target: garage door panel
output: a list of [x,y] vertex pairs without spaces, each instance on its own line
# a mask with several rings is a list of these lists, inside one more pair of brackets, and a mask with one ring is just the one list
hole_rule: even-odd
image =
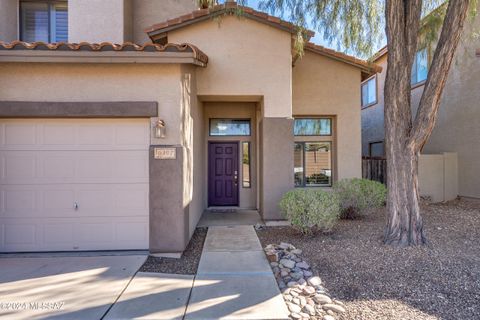
[[106,218],[94,218],[90,218],[32,219],[4,219],[0,226],[0,230],[6,230],[1,252],[47,251],[98,250],[115,250],[148,249],[148,217],[140,217],[136,218],[124,217],[113,220]]
[[26,122],[22,123],[11,122],[4,125],[3,129],[4,135],[4,144],[7,146],[11,145],[18,146],[31,146],[36,145],[37,141],[37,136],[36,131],[37,127],[35,123],[30,123]]
[[0,252],[29,251],[144,249],[148,248],[149,179],[148,174],[150,131],[150,121],[145,119],[0,119]]
[[141,151],[24,151],[1,151],[0,156],[1,162],[4,162],[0,184],[30,184],[87,183],[131,183],[148,182],[148,150]]
[[33,223],[26,221],[23,223],[8,223],[4,225],[5,231],[5,246],[31,246],[35,247],[37,242],[37,226]]
[[4,189],[3,186],[0,190],[3,196],[4,201],[3,214],[5,216],[9,215],[14,216],[22,215],[22,213],[27,212],[32,214],[37,211],[38,203],[38,199],[36,190],[27,186],[22,188],[8,189]]
[[150,125],[148,120],[144,119],[47,119],[40,120],[29,119],[0,119],[0,150],[104,150],[107,145],[108,149],[121,150],[143,150],[148,147],[150,139]]
[[44,242],[45,246],[50,247],[64,247],[73,248],[74,244],[74,231],[72,223],[45,223],[44,226]]
[[42,125],[40,129],[43,132],[38,136],[41,138],[38,144],[40,145],[53,146],[66,146],[72,144],[75,140],[75,126],[64,124],[55,123],[47,124],[49,123]]
[[4,155],[5,169],[5,178],[9,181],[28,179],[29,181],[36,178],[37,166],[37,160],[35,155],[30,153],[24,153],[15,155],[7,154]]

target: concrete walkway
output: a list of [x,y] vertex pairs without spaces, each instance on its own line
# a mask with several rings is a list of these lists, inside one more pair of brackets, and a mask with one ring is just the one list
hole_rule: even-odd
[[205,242],[199,266],[184,319],[190,320],[199,319],[289,319],[289,313],[277,285],[256,233],[252,226],[231,226],[227,227],[210,227]]

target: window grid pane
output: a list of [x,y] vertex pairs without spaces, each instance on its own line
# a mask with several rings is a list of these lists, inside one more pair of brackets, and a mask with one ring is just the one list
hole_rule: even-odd
[[332,165],[331,142],[298,142],[294,144],[294,177],[295,187],[309,187],[332,186]]
[[210,127],[209,131],[211,136],[250,136],[250,120],[221,119],[210,119]]
[[331,160],[330,143],[305,143],[305,156],[305,186],[327,186],[331,185]]
[[368,105],[376,102],[376,77],[374,77],[369,80],[363,83],[361,87],[362,99],[362,106],[366,106]]
[[53,42],[68,42],[68,8],[66,4],[57,4],[52,6],[52,29],[51,27],[52,33],[52,38],[51,36]]
[[321,118],[319,119],[294,119],[294,135],[299,136],[320,136],[331,135],[332,130],[331,127],[331,118]]
[[304,167],[303,162],[303,143],[295,143],[294,146],[294,176],[295,186],[297,187],[301,187],[304,185],[303,180]]
[[33,2],[25,1],[21,1],[20,4],[21,26],[21,41],[32,42],[40,41],[49,43],[54,42],[68,42],[68,6],[67,2],[46,1],[37,1]]
[[251,187],[250,168],[250,142],[242,142],[242,187],[245,188],[249,188]]
[[28,42],[33,42],[38,41],[49,42],[49,16],[48,3],[21,2],[22,28],[22,40]]

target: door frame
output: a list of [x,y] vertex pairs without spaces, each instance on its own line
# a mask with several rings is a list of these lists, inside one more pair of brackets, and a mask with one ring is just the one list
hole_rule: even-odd
[[[239,181],[240,179],[239,156],[239,148],[240,140],[208,140],[207,151],[207,187],[208,185],[207,192],[207,206],[210,207],[239,207],[240,201],[240,185]],[[210,197],[210,173],[211,169],[210,162],[210,146],[216,144],[236,144],[237,156],[235,161],[237,168],[237,186],[235,191],[236,193],[236,204],[230,205],[215,205],[211,204]]]

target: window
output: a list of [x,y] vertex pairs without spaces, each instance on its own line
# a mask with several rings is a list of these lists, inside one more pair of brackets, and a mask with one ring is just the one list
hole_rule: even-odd
[[68,5],[66,1],[20,1],[20,14],[21,22],[20,26],[21,38],[22,41],[30,42],[41,41],[50,43],[57,42],[68,42]]
[[295,142],[294,149],[294,179],[296,187],[332,186],[332,165],[331,142]]
[[245,188],[249,188],[251,187],[250,172],[250,142],[242,142],[242,187]]
[[428,75],[428,53],[426,48],[417,52],[415,58],[414,63],[412,67],[412,74],[411,81],[412,85],[420,83],[426,80]]
[[366,107],[375,104],[377,101],[377,91],[376,76],[374,76],[370,78],[361,83],[361,89],[362,107]]
[[222,119],[210,119],[210,126],[209,131],[211,136],[250,136],[250,120]]
[[384,157],[384,143],[383,141],[379,141],[377,142],[373,142],[369,143],[369,156],[372,157]]
[[300,118],[294,120],[294,136],[330,136],[332,133],[332,119],[328,118],[323,118],[311,119],[303,118],[305,119]]

